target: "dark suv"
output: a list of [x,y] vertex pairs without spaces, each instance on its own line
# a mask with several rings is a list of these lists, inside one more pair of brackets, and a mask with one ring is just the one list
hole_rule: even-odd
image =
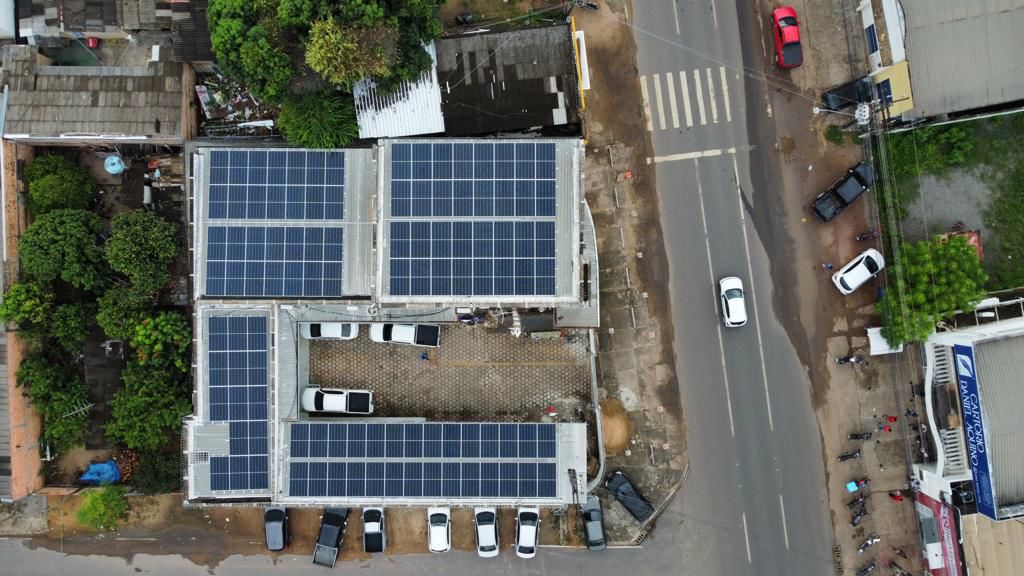
[[821,97],[824,109],[832,111],[838,111],[862,103],[866,103],[872,101],[873,97],[873,81],[868,77],[864,77],[832,88],[824,92]]
[[273,551],[280,551],[286,548],[290,541],[290,536],[288,516],[286,508],[282,507],[266,507],[264,516],[265,534],[265,540],[268,550]]
[[647,521],[654,513],[653,508],[649,502],[639,494],[627,476],[622,471],[615,471],[608,475],[606,479],[606,487],[637,521],[642,523]]
[[816,197],[813,206],[813,211],[823,222],[828,222],[837,216],[872,186],[876,178],[876,174],[872,166],[865,162],[861,162],[848,170],[846,174],[834,183],[827,189]]

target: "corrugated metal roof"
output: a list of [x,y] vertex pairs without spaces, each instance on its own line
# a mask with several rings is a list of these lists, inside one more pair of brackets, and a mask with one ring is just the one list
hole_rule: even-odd
[[997,504],[1000,508],[1024,502],[1024,460],[1021,456],[1021,448],[1024,444],[1024,397],[1020,376],[1024,371],[1024,337],[1019,336],[979,342],[974,344],[979,388],[987,430],[989,458]]
[[1024,77],[1019,68],[1018,60],[1024,49],[1024,0],[902,0],[906,21],[907,50],[915,105],[912,115],[922,117],[956,113],[1020,100],[1024,94]]
[[[438,83],[436,66],[432,65],[416,82],[403,82],[395,92],[388,94],[381,94],[372,80],[362,80],[354,86],[353,95],[355,102],[360,138],[396,137],[442,133],[446,130],[441,108],[441,99]],[[426,48],[432,59],[436,63],[435,45],[432,43]]]

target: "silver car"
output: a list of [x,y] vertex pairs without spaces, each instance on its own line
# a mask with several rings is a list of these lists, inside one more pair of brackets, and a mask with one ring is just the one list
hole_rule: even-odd
[[607,549],[606,542],[603,518],[603,511],[600,500],[595,496],[589,495],[583,507],[583,517],[588,549],[595,551]]

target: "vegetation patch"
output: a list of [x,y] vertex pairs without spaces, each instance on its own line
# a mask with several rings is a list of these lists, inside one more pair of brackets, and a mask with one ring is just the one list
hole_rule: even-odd
[[91,490],[86,493],[80,507],[76,513],[76,519],[83,525],[95,530],[106,531],[115,530],[121,521],[127,518],[129,509],[128,502],[125,496],[125,488],[118,486],[105,486],[97,490]]

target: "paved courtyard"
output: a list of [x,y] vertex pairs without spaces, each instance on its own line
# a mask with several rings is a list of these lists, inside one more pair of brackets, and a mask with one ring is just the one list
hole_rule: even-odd
[[439,349],[371,342],[364,326],[359,338],[351,341],[314,341],[310,343],[310,382],[327,387],[366,389],[374,391],[375,416],[394,417],[422,417],[437,421],[541,421],[549,404],[559,411],[558,419],[574,420],[574,408],[590,402],[591,375],[587,338],[585,332],[554,339],[515,338],[506,330],[492,330],[477,326],[443,326]]

